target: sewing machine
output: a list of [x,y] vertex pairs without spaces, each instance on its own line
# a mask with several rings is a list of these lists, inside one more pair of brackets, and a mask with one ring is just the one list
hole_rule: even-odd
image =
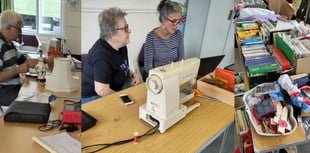
[[[153,69],[149,71],[149,76],[146,81],[147,91],[147,99],[146,104],[140,106],[139,111],[139,118],[144,120],[153,126],[155,126],[159,123],[159,130],[162,134],[170,127],[183,118],[190,112],[196,108],[200,106],[200,103],[196,103],[188,107],[182,104],[194,97],[194,94],[192,90],[192,86],[196,83],[196,79],[199,66],[200,60],[196,58],[191,58],[189,59],[180,61],[169,64],[159,67]],[[188,87],[182,89],[183,85],[185,85]],[[188,82],[188,86],[184,84]]]

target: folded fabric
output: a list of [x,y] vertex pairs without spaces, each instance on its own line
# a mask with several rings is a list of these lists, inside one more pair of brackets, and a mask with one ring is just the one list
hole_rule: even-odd
[[266,117],[270,115],[271,114],[275,113],[276,110],[273,103],[271,98],[267,98],[269,99],[265,99],[261,102],[254,105],[254,111],[257,117],[260,119],[264,117]]

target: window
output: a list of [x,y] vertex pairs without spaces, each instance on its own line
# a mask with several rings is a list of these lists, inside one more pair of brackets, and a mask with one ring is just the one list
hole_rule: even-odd
[[63,4],[62,6],[63,0],[14,0],[14,10],[22,15],[23,19],[23,26],[22,28],[23,32],[30,33],[44,34],[57,35],[63,35]]

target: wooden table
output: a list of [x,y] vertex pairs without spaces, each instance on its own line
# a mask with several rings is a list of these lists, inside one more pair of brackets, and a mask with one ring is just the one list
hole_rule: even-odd
[[251,128],[252,132],[252,136],[254,145],[254,151],[258,153],[263,153],[271,151],[277,150],[291,146],[296,145],[297,145],[309,142],[309,141],[306,137],[305,131],[301,125],[298,125],[297,128],[292,134],[283,136],[276,136],[272,137],[268,136],[264,136],[258,135],[254,128]]
[[[190,105],[196,102],[200,102],[201,106],[191,112],[184,118],[171,127],[164,133],[162,134],[157,130],[155,134],[144,137],[139,140],[138,144],[134,144],[133,142],[117,146],[112,146],[101,152],[144,152],[153,153],[184,152],[195,152],[208,144],[217,137],[219,133],[224,131],[234,120],[234,107],[224,103],[211,101],[200,98],[194,98],[186,104]],[[82,133],[82,146],[86,146],[101,143],[110,143],[130,138],[133,138],[133,133],[136,132],[142,134],[153,127],[144,121],[139,119],[139,106],[146,102],[146,92],[147,90],[145,84],[140,84],[140,85],[133,87],[83,105],[82,104],[82,109],[96,118],[98,121],[96,125],[88,130]],[[126,92],[135,102],[133,105],[126,106],[122,103],[118,96]],[[89,152],[93,150],[85,149],[81,152]]]
[[[43,124],[27,123],[4,122],[3,115],[0,118],[0,136],[1,140],[0,147],[0,152],[3,153],[46,153],[48,152],[36,143],[32,141],[32,136],[36,136],[38,137],[51,135],[55,134],[66,131],[60,131],[58,127],[50,131],[44,132],[38,130],[38,127]],[[56,96],[71,97],[79,98],[81,94],[80,87],[80,77],[81,75],[78,71],[72,74],[79,78],[75,80],[79,88],[76,92],[66,93],[52,92],[45,89],[46,88],[38,83],[35,78],[31,78],[27,77],[21,89],[20,94],[32,94],[35,92],[41,93],[46,92],[56,95]],[[52,108],[50,116],[50,120],[58,119],[60,113],[63,109],[63,98],[58,98],[53,102],[51,104],[51,108]],[[75,133],[69,134],[80,141],[80,131]]]

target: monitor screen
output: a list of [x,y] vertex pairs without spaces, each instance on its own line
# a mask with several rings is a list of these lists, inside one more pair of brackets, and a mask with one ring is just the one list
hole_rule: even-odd
[[36,35],[30,35],[22,34],[22,42],[23,42],[25,46],[29,46],[38,47],[39,46],[39,42]]
[[21,40],[23,44],[20,49],[21,52],[24,53],[37,53],[39,50],[41,44],[37,36],[36,35],[26,34],[22,34],[21,39]]
[[198,72],[197,79],[198,79],[214,71],[216,67],[217,67],[224,57],[226,55],[217,55],[219,56],[214,56],[210,57],[200,58],[200,64]]

